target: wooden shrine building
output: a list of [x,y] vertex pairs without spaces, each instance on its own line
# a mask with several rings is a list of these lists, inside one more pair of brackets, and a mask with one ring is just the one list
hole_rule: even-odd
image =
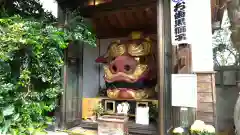
[[[204,0],[199,3],[206,12],[202,13],[196,12],[191,8],[192,12],[187,14],[199,16],[194,20],[198,25],[201,19],[206,20],[206,26],[192,26],[193,30],[192,34],[202,38],[193,38],[194,40],[190,42],[173,46],[171,30],[172,16],[171,12],[172,8],[171,1],[167,0],[57,0],[59,7],[59,23],[67,23],[67,18],[71,17],[71,12],[77,9],[81,16],[85,18],[93,27],[97,37],[97,47],[93,48],[88,46],[83,43],[77,46],[69,46],[67,54],[67,62],[64,69],[64,87],[65,91],[61,104],[61,126],[69,128],[79,125],[86,128],[96,128],[96,124],[84,121],[84,117],[88,115],[89,107],[97,101],[102,101],[104,108],[116,111],[116,104],[123,102],[134,102],[133,104],[140,104],[144,103],[151,104],[156,103],[157,107],[156,111],[157,115],[154,116],[155,122],[150,122],[147,126],[140,125],[130,121],[129,125],[129,132],[134,134],[158,134],[165,135],[169,129],[180,124],[181,119],[180,113],[181,111],[179,107],[172,107],[171,100],[172,89],[171,78],[171,74],[195,74],[197,77],[197,109],[188,108],[187,115],[193,119],[201,119],[208,123],[215,124],[215,80],[213,67],[211,62],[212,58],[211,54],[212,50],[211,41],[211,23],[219,13],[216,7],[219,4],[217,0],[212,0],[212,5],[209,0]],[[150,37],[156,43],[152,46],[156,49],[152,52],[156,57],[153,66],[157,68],[156,77],[157,75],[156,95],[154,98],[140,99],[113,99],[106,96],[101,96],[101,90],[105,88],[105,82],[103,78],[105,70],[101,64],[96,64],[95,60],[100,56],[105,55],[111,42],[120,40],[119,45],[129,37],[129,34],[136,31],[141,32]],[[210,54],[203,59],[197,59],[196,55],[200,55],[195,50],[203,51],[205,49]],[[196,61],[204,65],[204,61],[208,61],[207,68],[200,71]],[[196,5],[191,5],[197,9],[202,8]],[[134,117],[135,113],[133,110],[132,114]],[[111,107],[108,108],[108,102]]]

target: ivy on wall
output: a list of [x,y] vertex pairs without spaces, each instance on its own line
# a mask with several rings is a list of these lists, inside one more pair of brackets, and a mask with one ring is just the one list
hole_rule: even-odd
[[59,28],[49,23],[46,23],[44,20],[26,19],[16,15],[9,17],[4,17],[0,18],[0,134],[23,135],[35,135],[43,132],[47,125],[52,123],[52,118],[47,116],[48,112],[53,111],[56,106],[56,100],[61,91],[61,69],[63,65],[64,51],[70,40],[77,40],[85,42],[91,45],[95,46],[95,35],[84,26],[83,22],[77,25],[66,28],[66,27]]

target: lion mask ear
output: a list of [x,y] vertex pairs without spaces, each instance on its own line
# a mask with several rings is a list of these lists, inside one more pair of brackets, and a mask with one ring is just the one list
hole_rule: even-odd
[[98,57],[95,61],[97,63],[107,63],[108,61],[107,62],[108,57],[108,53],[107,53],[103,55]]
[[104,57],[104,56],[100,56],[94,61],[97,63],[107,63],[107,58]]

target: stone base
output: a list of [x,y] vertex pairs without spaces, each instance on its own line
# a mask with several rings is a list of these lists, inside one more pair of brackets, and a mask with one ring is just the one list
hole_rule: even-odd
[[116,135],[128,135],[128,124],[127,126],[128,121],[128,117],[126,116],[116,116],[118,115],[114,116],[107,115],[100,117],[98,120],[98,133],[99,135],[102,134],[107,134],[111,135],[109,134]]

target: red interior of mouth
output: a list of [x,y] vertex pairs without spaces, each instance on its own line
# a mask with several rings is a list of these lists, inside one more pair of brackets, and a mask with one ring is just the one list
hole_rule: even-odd
[[116,88],[121,91],[127,91],[131,89],[128,88]]

